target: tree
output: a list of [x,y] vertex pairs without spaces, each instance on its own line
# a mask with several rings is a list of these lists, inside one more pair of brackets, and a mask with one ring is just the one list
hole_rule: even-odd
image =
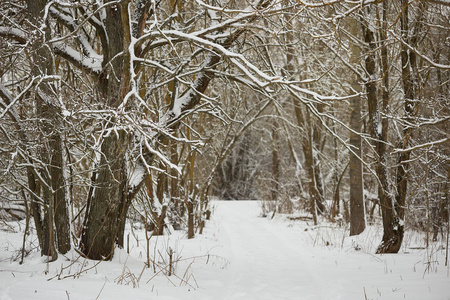
[[[365,228],[365,204],[363,192],[363,170],[361,161],[362,159],[362,143],[360,133],[362,131],[361,120],[361,97],[357,96],[350,100],[350,126],[352,130],[350,133],[350,144],[353,150],[350,154],[349,170],[350,182],[350,235],[357,235],[363,232]],[[349,30],[352,35],[353,41],[349,40],[350,55],[349,62],[354,69],[358,70],[361,53],[360,47],[357,43],[360,39],[361,26],[355,16],[349,19]],[[362,94],[362,89],[360,83],[362,79],[359,73],[353,74],[353,81],[351,84],[352,89],[358,94]]]
[[[249,82],[263,91],[265,85],[254,76],[260,76],[269,83],[271,78],[262,73],[242,56],[228,50],[247,29],[244,25],[259,19],[261,13],[269,13],[273,7],[272,1],[259,1],[250,6],[233,11],[228,19],[220,20],[217,15],[223,9],[202,3],[198,4],[184,2],[158,3],[143,1],[131,1],[71,4],[40,1],[37,7],[31,2],[26,5],[29,9],[42,17],[40,24],[48,33],[36,37],[40,44],[56,59],[62,79],[83,72],[86,79],[96,83],[83,85],[91,91],[89,106],[85,109],[70,111],[68,107],[79,106],[64,99],[57,102],[56,116],[73,124],[78,122],[89,136],[86,140],[95,142],[89,146],[98,154],[91,157],[92,187],[87,194],[84,227],[80,241],[81,250],[88,258],[101,259],[111,258],[115,245],[122,246],[125,221],[128,209],[133,198],[147,179],[153,166],[160,163],[177,169],[164,154],[165,140],[178,140],[172,133],[188,115],[194,113],[201,102],[203,106],[211,105],[205,93],[224,57],[238,69],[248,72]],[[25,43],[24,35],[15,22],[1,29],[2,36]],[[159,101],[159,94],[171,94],[169,106]],[[201,28],[198,21],[205,17],[205,27]],[[57,151],[58,141],[51,145]],[[10,104],[3,107],[9,112]],[[135,171],[129,174],[132,164]],[[244,26],[232,27],[236,23]],[[58,184],[53,178],[51,184]],[[175,14],[166,14],[170,10]],[[133,162],[128,158],[137,158]],[[145,79],[153,78],[152,82]]]
[[[67,253],[71,247],[69,224],[67,196],[65,186],[62,133],[63,129],[62,123],[59,117],[61,111],[58,104],[61,96],[60,81],[55,74],[55,62],[51,52],[45,45],[46,40],[51,37],[48,23],[41,23],[45,1],[28,1],[25,16],[29,21],[30,29],[35,29],[29,62],[31,82],[25,91],[14,97],[6,87],[0,85],[1,89],[2,105],[4,109],[3,114],[7,113],[13,121],[18,132],[21,144],[18,149],[23,159],[29,164],[26,169],[28,180],[27,188],[31,197],[31,209],[37,231],[42,254],[49,256],[54,261],[57,257],[57,251],[63,254]],[[37,130],[33,133],[27,132],[26,110],[22,108],[20,112],[11,106],[29,96],[25,93],[32,88],[36,89],[30,99],[33,103],[36,113],[35,125]],[[26,28],[15,32],[17,42],[21,45],[26,44]],[[10,6],[9,11],[13,16],[21,12]],[[35,139],[40,141],[40,147],[35,143]],[[26,74],[18,72],[19,77]],[[23,54],[18,56],[23,58]]]

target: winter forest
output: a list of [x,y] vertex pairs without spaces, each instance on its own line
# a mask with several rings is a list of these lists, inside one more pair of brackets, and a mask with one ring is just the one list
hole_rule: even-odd
[[[0,279],[0,299],[117,299],[126,299],[137,290],[136,299],[188,299],[189,292],[193,299],[266,299],[250,289],[258,286],[267,299],[398,299],[446,299],[450,293],[448,257],[450,197],[450,1],[440,0],[0,0]],[[382,267],[383,283],[401,282],[400,277],[417,271],[419,276],[406,287],[382,292],[380,286],[360,285],[353,295],[330,286],[330,294],[302,285],[302,278],[289,266],[307,267],[317,282],[346,277],[330,271],[324,262],[310,261],[307,255],[328,257],[333,268],[338,266],[338,258],[361,269],[365,257]],[[29,294],[14,285],[17,276],[20,272],[33,286],[32,273],[37,280]],[[69,292],[74,279],[84,283],[86,295]],[[392,279],[388,273],[392,259],[405,273]],[[44,284],[65,293],[43,295],[36,289]],[[280,277],[299,280],[294,284],[274,281]],[[268,293],[271,286],[292,294]],[[426,293],[413,290],[426,282]],[[268,266],[270,260],[283,271]],[[273,277],[263,277],[263,272],[272,273]],[[234,294],[230,287],[243,289]],[[243,276],[237,284],[233,276]],[[368,273],[360,278],[374,278]]]

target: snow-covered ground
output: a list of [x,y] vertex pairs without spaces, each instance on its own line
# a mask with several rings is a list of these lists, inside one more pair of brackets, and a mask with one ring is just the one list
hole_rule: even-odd
[[[382,234],[377,227],[370,227],[357,238],[347,238],[348,230],[329,225],[313,226],[304,221],[291,221],[284,216],[277,215],[272,219],[260,217],[260,201],[215,201],[212,220],[208,222],[203,234],[192,240],[187,240],[181,231],[167,236],[150,239],[150,257],[155,263],[146,269],[146,244],[144,232],[136,227],[130,235],[130,254],[125,250],[117,250],[112,262],[85,261],[74,252],[47,265],[37,253],[32,253],[21,266],[16,260],[22,241],[18,223],[10,223],[14,228],[1,227],[0,236],[0,300],[40,299],[44,300],[61,299],[79,300],[94,299],[206,299],[210,300],[231,299],[272,299],[450,299],[450,284],[449,267],[444,266],[445,250],[437,244],[425,249],[416,249],[416,245],[424,245],[418,234],[408,233],[400,254],[390,255],[373,255]],[[173,262],[174,274],[168,277],[169,247],[174,251]]]

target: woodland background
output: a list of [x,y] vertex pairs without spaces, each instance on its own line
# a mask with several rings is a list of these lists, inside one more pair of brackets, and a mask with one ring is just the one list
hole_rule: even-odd
[[443,0],[421,1],[395,0],[333,1],[255,0],[165,1],[149,0],[93,1],[3,0],[0,4],[0,182],[1,223],[18,217],[26,220],[21,259],[34,250],[24,246],[30,229],[37,233],[40,253],[52,260],[74,248],[88,259],[112,259],[115,247],[124,247],[124,231],[128,219],[145,223],[147,239],[176,230],[186,230],[188,239],[201,233],[209,214],[210,197],[225,199],[265,199],[264,212],[290,213],[304,210],[315,224],[325,220],[350,225],[350,235],[358,235],[368,223],[382,223],[384,232],[377,253],[397,253],[401,246],[405,230],[425,231],[426,243],[448,234],[449,222],[450,4]]

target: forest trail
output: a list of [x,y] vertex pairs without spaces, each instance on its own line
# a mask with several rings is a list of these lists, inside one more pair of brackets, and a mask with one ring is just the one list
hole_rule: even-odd
[[[369,228],[364,234],[352,239],[348,237],[348,231],[344,228],[335,231],[328,225],[315,226],[302,222],[288,221],[278,215],[273,219],[261,217],[261,201],[218,201],[213,203],[214,213],[211,221],[207,225],[209,236],[215,236],[223,256],[230,262],[220,277],[221,281],[213,292],[209,289],[209,296],[203,297],[205,290],[200,288],[195,299],[232,300],[298,300],[321,299],[325,300],[372,299],[441,299],[450,300],[450,289],[448,273],[443,263],[444,252],[434,252],[434,259],[441,262],[440,266],[435,265],[432,272],[425,270],[431,255],[427,252],[386,255],[374,255],[372,249],[381,238],[377,228]],[[363,250],[355,250],[355,244],[362,245]]]
[[306,260],[311,254],[304,256],[310,247],[301,247],[302,242],[297,231],[286,230],[285,224],[281,228],[266,218],[257,217],[261,214],[260,201],[246,201],[241,203],[221,201],[215,209],[214,221],[218,224],[218,235],[225,248],[228,248],[230,261],[228,282],[224,291],[224,299],[292,299],[292,295],[299,295],[299,299],[324,299],[328,298],[323,293],[323,284],[312,270],[313,266]]

